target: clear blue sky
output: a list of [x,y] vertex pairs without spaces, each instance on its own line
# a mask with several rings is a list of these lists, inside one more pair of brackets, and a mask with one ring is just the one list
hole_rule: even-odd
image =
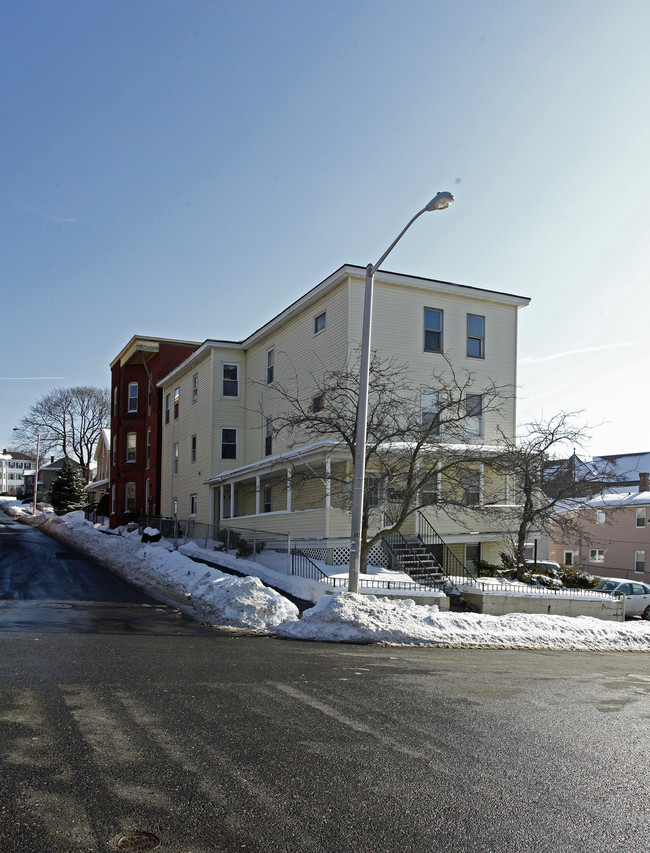
[[56,385],[109,384],[108,364],[134,333],[199,340],[242,338],[345,262],[365,264],[376,260],[413,213],[439,190],[451,190],[457,198],[450,210],[421,218],[391,256],[387,269],[531,296],[531,305],[520,312],[520,419],[584,408],[586,422],[600,424],[588,449],[595,454],[649,450],[648,288],[650,277],[650,6],[647,0],[518,0],[393,0],[227,1],[209,0],[6,0],[1,15],[0,241],[3,312],[0,378],[0,443],[4,448],[29,404]]

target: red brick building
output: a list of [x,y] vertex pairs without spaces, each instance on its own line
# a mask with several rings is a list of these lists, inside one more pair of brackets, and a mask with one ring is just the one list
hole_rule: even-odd
[[182,362],[199,346],[197,342],[134,336],[111,363],[111,449],[109,508],[111,528],[136,520],[143,514],[155,515],[160,511],[160,471],[162,392],[157,386],[157,382]]

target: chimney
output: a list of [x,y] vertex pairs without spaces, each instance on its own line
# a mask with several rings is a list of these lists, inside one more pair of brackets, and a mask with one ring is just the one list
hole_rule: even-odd
[[650,474],[646,472],[639,474],[639,492],[645,492],[649,491],[649,480]]

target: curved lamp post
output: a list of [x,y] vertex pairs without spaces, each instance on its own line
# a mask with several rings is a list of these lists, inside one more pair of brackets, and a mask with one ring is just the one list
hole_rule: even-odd
[[365,477],[368,399],[369,387],[369,367],[371,344],[371,328],[374,275],[378,269],[411,225],[425,212],[446,209],[454,200],[454,196],[449,192],[440,192],[423,208],[415,214],[375,264],[369,264],[366,269],[359,393],[356,428],[350,554],[348,591],[358,593]]

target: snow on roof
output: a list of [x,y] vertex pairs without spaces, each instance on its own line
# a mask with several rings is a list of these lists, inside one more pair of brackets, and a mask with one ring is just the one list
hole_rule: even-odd
[[593,456],[593,462],[598,471],[607,468],[621,481],[634,482],[639,481],[639,474],[645,472],[650,472],[650,452],[602,456]]

